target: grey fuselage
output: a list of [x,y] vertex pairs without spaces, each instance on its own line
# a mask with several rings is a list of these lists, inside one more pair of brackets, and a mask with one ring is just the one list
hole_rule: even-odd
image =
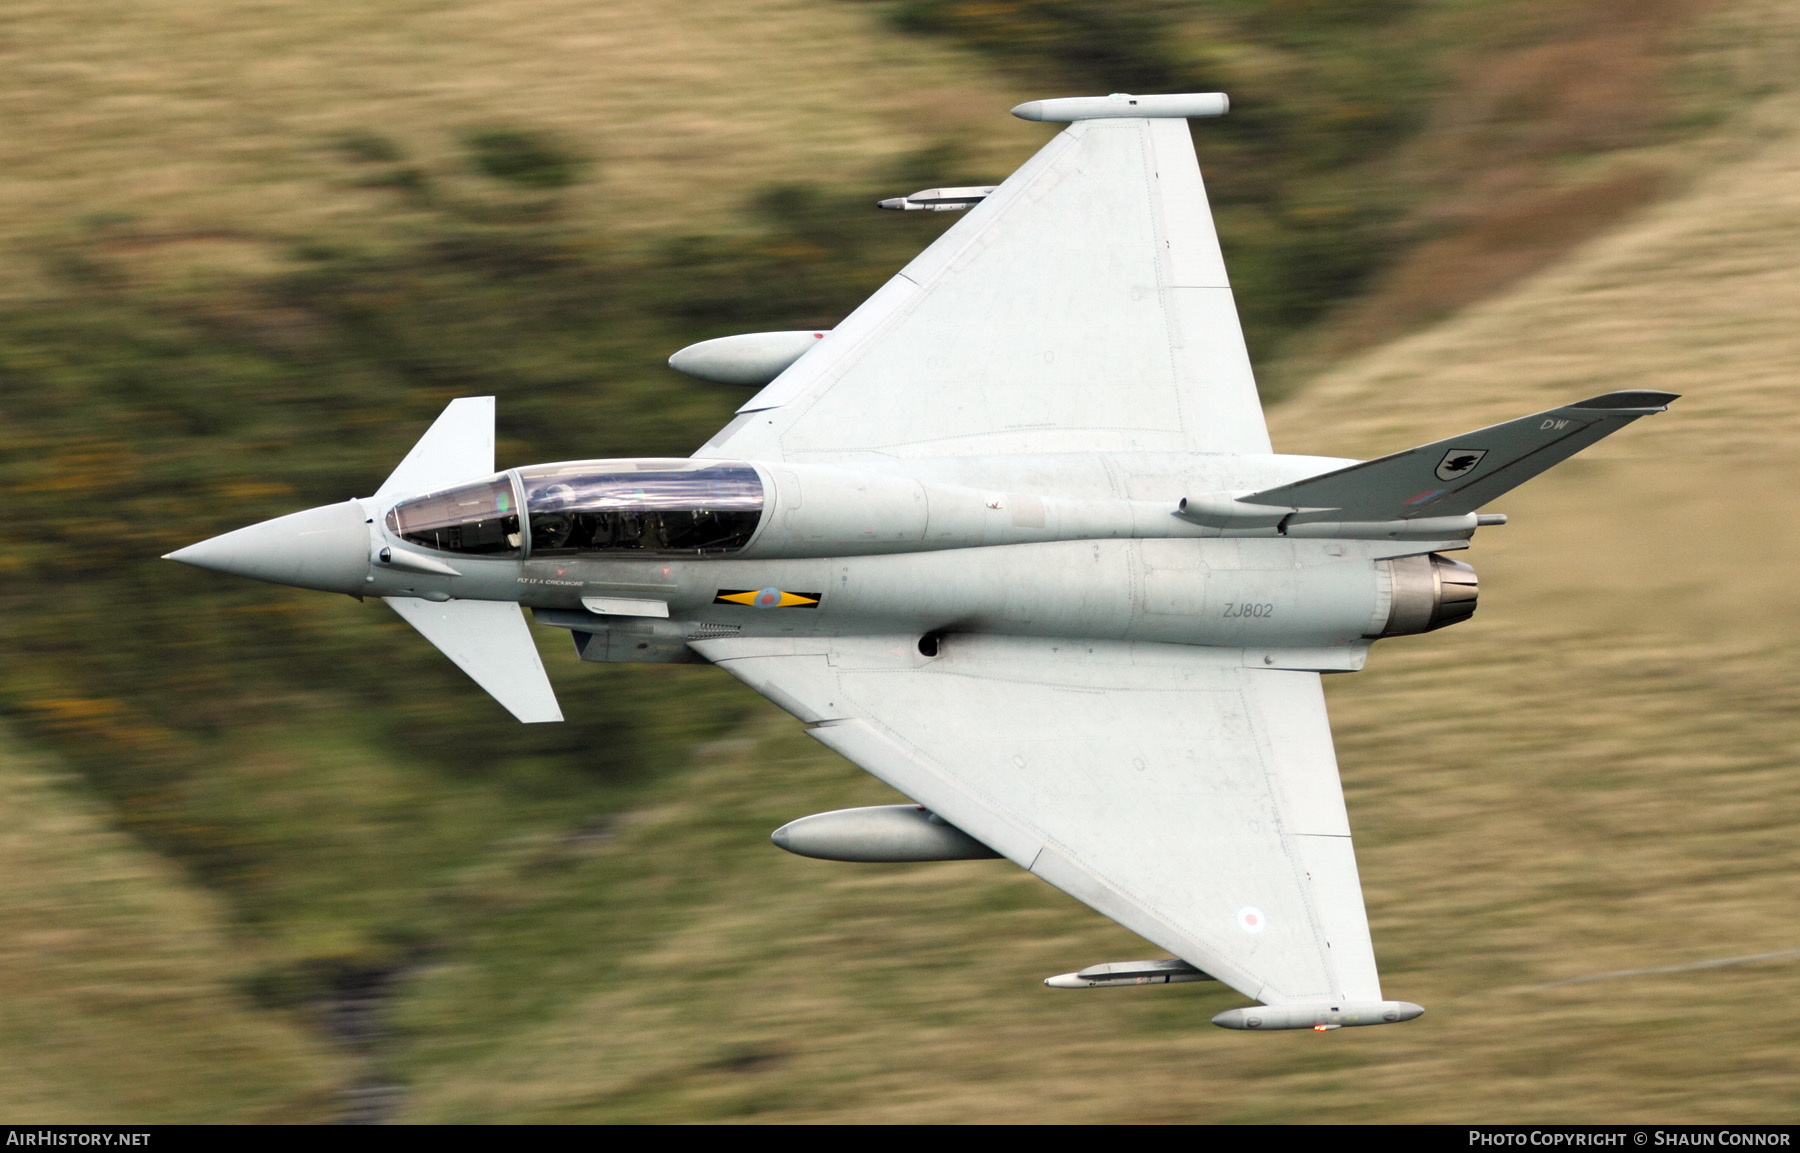
[[[1371,639],[1397,630],[1393,558],[1466,545],[1466,534],[1430,543],[1288,538],[1271,526],[1229,531],[1190,523],[1174,514],[1185,494],[1252,490],[1324,472],[1347,462],[1318,456],[1066,455],[807,464],[750,462],[762,484],[764,506],[753,535],[729,556],[607,552],[537,557],[523,541],[522,556],[480,556],[421,547],[397,534],[388,510],[366,500],[335,506],[340,537],[354,515],[368,535],[365,557],[352,563],[347,543],[326,576],[285,582],[379,597],[512,601],[535,610],[539,623],[570,629],[585,660],[698,661],[686,641],[711,636],[928,635],[967,632],[1178,643],[1246,650],[1246,659],[1278,668],[1359,669]],[[663,468],[720,462],[607,461],[560,466]],[[742,595],[767,590],[767,608]]]

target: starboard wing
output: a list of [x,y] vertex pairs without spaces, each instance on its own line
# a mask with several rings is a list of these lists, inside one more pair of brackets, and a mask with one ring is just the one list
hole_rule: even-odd
[[919,655],[914,637],[812,639],[724,638],[691,642],[695,649],[813,726],[811,735],[1042,879],[1244,993],[1271,1005],[1380,1000],[1380,990],[1318,673],[1245,667],[1241,653],[1184,646],[952,635],[931,660]]
[[1258,453],[1269,451],[1268,435],[1186,120],[1130,118],[1076,121],[754,398],[697,455],[765,460],[1111,451]]

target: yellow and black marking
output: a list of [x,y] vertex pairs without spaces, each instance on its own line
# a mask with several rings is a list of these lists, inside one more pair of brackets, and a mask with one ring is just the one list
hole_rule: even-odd
[[801,593],[772,588],[750,590],[718,590],[713,604],[735,604],[758,608],[816,608],[822,598],[822,593]]

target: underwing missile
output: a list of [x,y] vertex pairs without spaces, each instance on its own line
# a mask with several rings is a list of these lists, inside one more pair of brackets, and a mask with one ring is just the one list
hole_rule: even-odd
[[877,208],[898,211],[962,211],[983,200],[995,190],[995,186],[963,186],[928,189],[903,197],[888,198],[877,202]]
[[1044,982],[1046,986],[1059,989],[1076,989],[1138,985],[1154,985],[1216,980],[1212,976],[1177,958],[1113,962],[1090,966],[1077,972],[1048,977]]

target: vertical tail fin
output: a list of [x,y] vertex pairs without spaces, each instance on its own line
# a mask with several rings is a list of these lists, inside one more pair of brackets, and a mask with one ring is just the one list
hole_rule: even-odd
[[1375,522],[1465,515],[1641,417],[1663,411],[1678,396],[1656,391],[1622,391],[1608,394],[1496,425],[1239,498],[1241,503],[1305,510],[1288,523],[1299,524],[1310,520]]

